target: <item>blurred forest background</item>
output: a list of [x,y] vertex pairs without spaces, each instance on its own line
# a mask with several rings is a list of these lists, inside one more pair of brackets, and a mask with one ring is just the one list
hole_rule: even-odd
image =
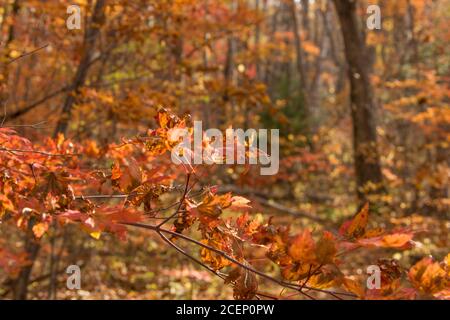
[[[308,227],[315,231],[338,226],[353,215],[365,202],[370,202],[372,223],[378,226],[409,227],[422,231],[415,237],[416,247],[400,252],[382,249],[359,254],[343,262],[343,269],[360,274],[379,256],[387,256],[409,266],[430,253],[441,260],[450,249],[449,147],[450,139],[449,79],[450,75],[450,1],[446,0],[333,0],[48,0],[0,0],[0,116],[2,128],[11,128],[34,143],[63,134],[67,139],[87,145],[85,153],[97,155],[126,137],[137,136],[156,126],[155,117],[162,106],[179,116],[190,114],[192,120],[203,120],[203,128],[255,128],[280,129],[280,172],[273,176],[261,176],[258,169],[223,166],[207,167],[196,187],[216,184],[221,192],[232,192],[250,199],[256,219],[272,218],[280,225],[290,225],[292,230]],[[0,227],[0,292],[1,298],[60,299],[201,299],[232,298],[231,288],[150,233],[131,229],[126,243],[106,232],[98,239],[71,227],[61,228],[54,226],[40,241],[39,249],[30,250],[30,236],[5,222]],[[82,290],[67,290],[65,267],[76,263],[82,268]],[[82,18],[80,31],[66,28],[67,6],[80,5]],[[369,30],[366,25],[369,15],[366,10],[373,3],[381,8],[381,29]],[[15,269],[10,262],[25,250],[33,263]],[[159,197],[159,206],[168,205],[180,195]],[[19,277],[25,284],[18,293],[10,288]],[[93,166],[98,169],[111,167],[111,162],[98,162]],[[186,176],[180,173],[174,180],[183,186]],[[0,166],[3,179],[8,166],[5,161]],[[277,273],[272,265],[264,269],[271,274]]]

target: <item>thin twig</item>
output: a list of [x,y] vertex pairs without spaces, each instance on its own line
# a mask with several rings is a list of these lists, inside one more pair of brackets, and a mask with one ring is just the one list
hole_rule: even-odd
[[[310,298],[315,299],[303,291],[300,291],[301,287],[297,285],[277,279],[258,270],[254,269],[254,268],[239,261],[220,250],[205,244],[180,233],[175,232],[167,229],[162,228],[157,225],[148,225],[140,223],[128,223],[124,222],[123,225],[138,227],[155,231],[159,234],[164,233],[170,234],[172,236],[181,238],[187,241],[214,252],[220,255],[230,261],[241,267],[258,275],[261,277],[271,281],[280,285],[300,292],[304,295]],[[338,295],[348,296],[351,297],[355,297],[355,295],[349,293],[337,292],[321,289],[310,287],[305,285],[303,288],[308,290],[320,292],[328,294],[338,299],[342,299]]]
[[15,58],[7,62],[5,65],[8,65],[14,62],[27,56],[29,56],[49,46],[49,44],[45,44],[45,45],[33,50],[29,52],[26,52]]
[[41,151],[33,150],[15,149],[11,149],[3,147],[0,147],[0,151],[4,151],[9,152],[14,154],[14,152],[23,153],[33,153],[47,156],[54,157],[59,157],[74,156],[78,156],[81,154],[74,154],[70,153],[66,154],[55,154]]
[[34,124],[22,124],[14,125],[2,126],[5,128],[10,128],[23,127],[37,129],[42,129],[47,128],[39,125],[49,122],[44,120],[45,121],[41,121]]
[[172,215],[168,217],[163,221],[159,224],[158,223],[158,228],[159,228],[166,223],[176,216],[179,212],[183,204],[186,197],[186,195],[188,191],[190,176],[189,172],[187,175],[185,187],[182,197],[179,203],[179,205],[177,209]]

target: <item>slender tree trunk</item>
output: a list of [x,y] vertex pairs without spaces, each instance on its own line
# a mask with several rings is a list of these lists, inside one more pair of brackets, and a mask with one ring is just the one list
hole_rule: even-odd
[[374,113],[375,105],[373,99],[373,94],[369,76],[367,50],[359,29],[356,10],[356,1],[348,0],[333,0],[339,19],[345,47],[345,54],[348,66],[348,73],[351,89],[351,111],[353,127],[354,162],[357,184],[357,190],[358,198],[362,201],[366,201],[366,195],[372,193],[379,193],[382,189],[382,177],[379,156],[377,148],[376,129],[374,122]]
[[7,38],[4,42],[4,47],[1,54],[0,61],[0,106],[3,114],[3,109],[6,110],[6,104],[9,96],[8,87],[9,74],[8,61],[10,58],[10,45],[14,38],[15,23],[15,19],[20,9],[20,5],[19,0],[15,0],[12,5],[11,12],[12,21],[8,28]]
[[21,269],[19,274],[14,284],[14,299],[19,300],[23,300],[27,299],[28,291],[28,285],[30,281],[30,278],[34,263],[39,253],[40,249],[40,243],[36,240],[30,226],[28,231],[25,236],[25,245],[24,250],[27,254],[27,258],[29,262],[29,264]]
[[55,137],[60,133],[65,133],[67,129],[73,106],[76,101],[76,96],[78,95],[81,88],[84,84],[87,77],[88,71],[91,65],[93,53],[95,49],[96,41],[100,33],[100,28],[104,21],[105,17],[105,0],[97,0],[91,20],[90,26],[86,28],[82,57],[78,66],[74,80],[72,85],[73,91],[68,94],[64,103],[61,116],[57,124],[54,134]]
[[230,88],[232,81],[234,64],[233,66],[234,46],[234,40],[232,36],[227,38],[227,50],[223,72],[224,82],[224,90],[222,98],[223,103],[223,107],[222,112],[218,113],[218,118],[217,120],[219,125],[225,124],[227,120],[226,117],[227,113],[226,112],[227,105],[230,101],[229,90],[230,92]]
[[[255,65],[256,63],[256,79],[259,81],[261,78],[260,57],[260,48],[261,28],[261,24],[259,21],[255,26],[255,44],[256,60]],[[255,10],[259,15],[260,11],[260,0],[255,0]]]
[[310,145],[312,148],[311,139],[311,115],[309,94],[308,89],[307,76],[307,72],[305,66],[302,48],[302,40],[299,31],[299,25],[297,15],[297,8],[295,0],[290,0],[289,4],[289,8],[291,16],[292,25],[294,37],[294,43],[296,54],[296,63],[297,71],[299,75],[299,85],[303,102],[304,120],[304,131]]
[[[23,300],[27,298],[28,286],[30,277],[34,262],[39,252],[40,247],[38,242],[34,238],[34,236],[31,230],[25,234],[25,243],[24,250],[27,254],[27,258],[30,262],[29,264],[21,269],[16,280],[12,282],[14,287],[14,298]],[[15,0],[12,5],[11,13],[12,19],[11,23],[8,29],[8,34],[4,46],[4,50],[2,57],[0,75],[0,106],[6,110],[6,105],[9,94],[8,90],[9,70],[7,63],[10,51],[9,45],[14,41],[15,33],[15,20],[20,9],[20,0]],[[2,122],[7,119],[3,118]]]

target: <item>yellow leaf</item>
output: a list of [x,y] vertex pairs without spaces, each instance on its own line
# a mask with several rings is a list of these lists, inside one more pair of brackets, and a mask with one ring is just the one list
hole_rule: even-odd
[[42,222],[40,223],[38,223],[33,226],[32,230],[36,238],[40,238],[48,229],[48,223]]
[[365,292],[364,291],[363,287],[356,281],[348,277],[344,277],[342,281],[343,286],[350,292],[354,293],[355,294],[360,298],[362,298],[363,297]]
[[12,50],[9,55],[10,57],[14,59],[20,56],[21,55],[19,51],[15,50]]
[[97,240],[100,239],[101,233],[100,231],[93,231],[95,232],[91,232],[90,235],[92,237]]
[[368,222],[369,206],[367,202],[362,208],[355,216],[352,220],[348,221],[342,225],[340,229],[340,233],[350,238],[359,238],[364,235],[367,224]]

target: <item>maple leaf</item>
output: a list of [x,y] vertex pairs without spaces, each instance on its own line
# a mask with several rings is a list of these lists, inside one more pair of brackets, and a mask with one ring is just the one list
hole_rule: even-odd
[[159,127],[163,129],[172,128],[180,122],[180,119],[173,114],[170,114],[167,110],[163,109],[160,109],[155,117],[158,123]]
[[289,261],[291,262],[285,263],[281,263],[280,265],[281,275],[286,279],[292,281],[297,281],[310,277],[315,265],[312,264],[295,262]]
[[380,288],[370,289],[366,291],[365,299],[389,299],[398,298],[404,293],[406,299],[406,293],[399,292],[403,273],[396,259],[379,259],[377,265],[380,269],[381,284]]
[[231,199],[231,204],[230,209],[233,210],[237,211],[242,210],[247,210],[252,207],[251,206],[247,204],[250,203],[250,200],[240,196],[233,196]]
[[338,268],[334,265],[327,265],[320,268],[320,272],[316,273],[309,278],[307,285],[314,288],[323,289],[332,287],[337,285],[341,283],[342,274]]
[[393,231],[388,234],[384,234],[384,230],[380,228],[371,229],[367,230],[369,207],[367,202],[352,220],[346,221],[340,228],[338,232],[346,238],[354,243],[344,242],[341,245],[350,249],[355,248],[359,246],[368,247],[400,248],[405,249],[413,243],[411,241],[414,234],[412,231],[402,230]]
[[369,238],[357,239],[356,243],[362,246],[372,247],[396,248],[400,248],[404,249],[410,244],[413,237],[413,232],[405,231],[397,231],[390,234],[383,235],[375,237]]
[[291,242],[288,249],[288,254],[296,261],[308,263],[316,262],[316,246],[310,231],[306,229],[295,237]]
[[317,260],[321,265],[332,263],[334,262],[334,258],[337,252],[337,249],[335,240],[333,236],[330,232],[325,231],[322,236],[320,240],[317,243],[316,248],[316,252]]
[[[200,253],[202,261],[208,265],[215,270],[219,270],[231,264],[231,262],[227,259],[221,255],[209,249],[202,247]],[[202,239],[201,242],[207,245],[217,249],[222,250],[221,251],[225,249],[225,245],[221,242],[213,239]]]
[[113,185],[120,190],[126,192],[130,192],[142,183],[142,171],[138,163],[134,158],[130,157],[124,161],[124,165],[121,167],[118,161],[115,161],[112,166],[111,173],[111,181]]
[[368,222],[369,210],[369,205],[367,202],[362,208],[355,216],[353,219],[344,223],[339,230],[339,233],[350,239],[354,238],[358,238],[364,235],[366,227]]
[[450,272],[450,253],[444,258],[444,262],[449,270]]
[[163,185],[155,185],[154,183],[147,181],[142,184],[131,191],[126,201],[137,207],[144,203],[144,209],[146,213],[150,213],[152,208],[151,203],[154,200],[159,198],[162,194],[166,192],[169,188]]
[[250,219],[248,213],[246,213],[236,218],[235,225],[236,223],[237,231],[238,233],[240,238],[242,238],[246,240],[254,240],[258,243],[258,240],[254,238],[258,233],[259,228],[260,230],[261,224],[255,219]]
[[118,180],[122,176],[122,172],[120,168],[120,164],[117,160],[113,163],[111,171],[111,180]]
[[131,208],[124,208],[121,206],[102,206],[95,209],[95,212],[89,214],[75,210],[68,210],[58,215],[58,218],[63,222],[80,222],[83,229],[96,239],[100,237],[101,232],[106,231],[117,235],[122,240],[126,240],[126,228],[122,223],[134,223],[143,221],[143,217],[142,212]]
[[434,261],[431,257],[425,257],[413,266],[409,271],[408,276],[411,282],[417,290],[427,295],[443,294],[442,293],[443,290],[447,290],[450,285],[450,278],[446,271],[443,269],[439,263]]
[[192,226],[196,219],[188,210],[180,210],[180,211],[174,223],[174,231],[178,233],[182,233],[185,230]]
[[377,289],[367,291],[364,297],[364,299],[369,300],[411,300],[416,299],[418,295],[416,290],[413,288],[399,288],[397,289],[391,293],[387,293],[382,291],[383,290],[375,290]]
[[[307,277],[311,277],[317,270],[321,266],[317,259],[316,252],[316,245],[309,230],[305,229],[301,233],[294,237],[290,237],[288,241],[284,238],[282,234],[275,236],[274,240],[268,253],[268,257],[279,265],[282,276],[286,279],[294,281],[303,279]],[[323,250],[326,246],[322,242],[322,253],[325,253],[324,260],[329,258],[325,252],[329,249]]]
[[6,212],[7,211],[11,211],[12,213],[15,209],[13,202],[4,194],[0,194],[0,220]]
[[47,233],[47,229],[48,231],[49,226],[47,222],[42,222],[35,224],[32,228],[32,230],[36,238],[41,238],[46,231]]
[[433,294],[434,297],[441,300],[450,300],[450,289],[444,289],[441,291],[437,292]]
[[222,195],[215,195],[209,192],[203,199],[201,203],[197,205],[191,204],[190,203],[190,207],[200,218],[204,217],[211,218],[217,218],[223,211],[225,209],[231,206],[232,202],[232,198],[230,193]]
[[355,280],[348,277],[344,277],[342,280],[342,284],[344,288],[351,292],[355,294],[360,298],[363,298],[365,294],[365,293],[364,289],[360,283]]
[[[235,284],[233,288],[233,295],[235,299],[240,300],[250,300],[254,298],[257,292],[258,288],[258,282],[255,273],[252,272],[246,269],[242,271],[239,267],[240,272],[235,281]],[[248,266],[251,266],[247,262],[243,262]]]

